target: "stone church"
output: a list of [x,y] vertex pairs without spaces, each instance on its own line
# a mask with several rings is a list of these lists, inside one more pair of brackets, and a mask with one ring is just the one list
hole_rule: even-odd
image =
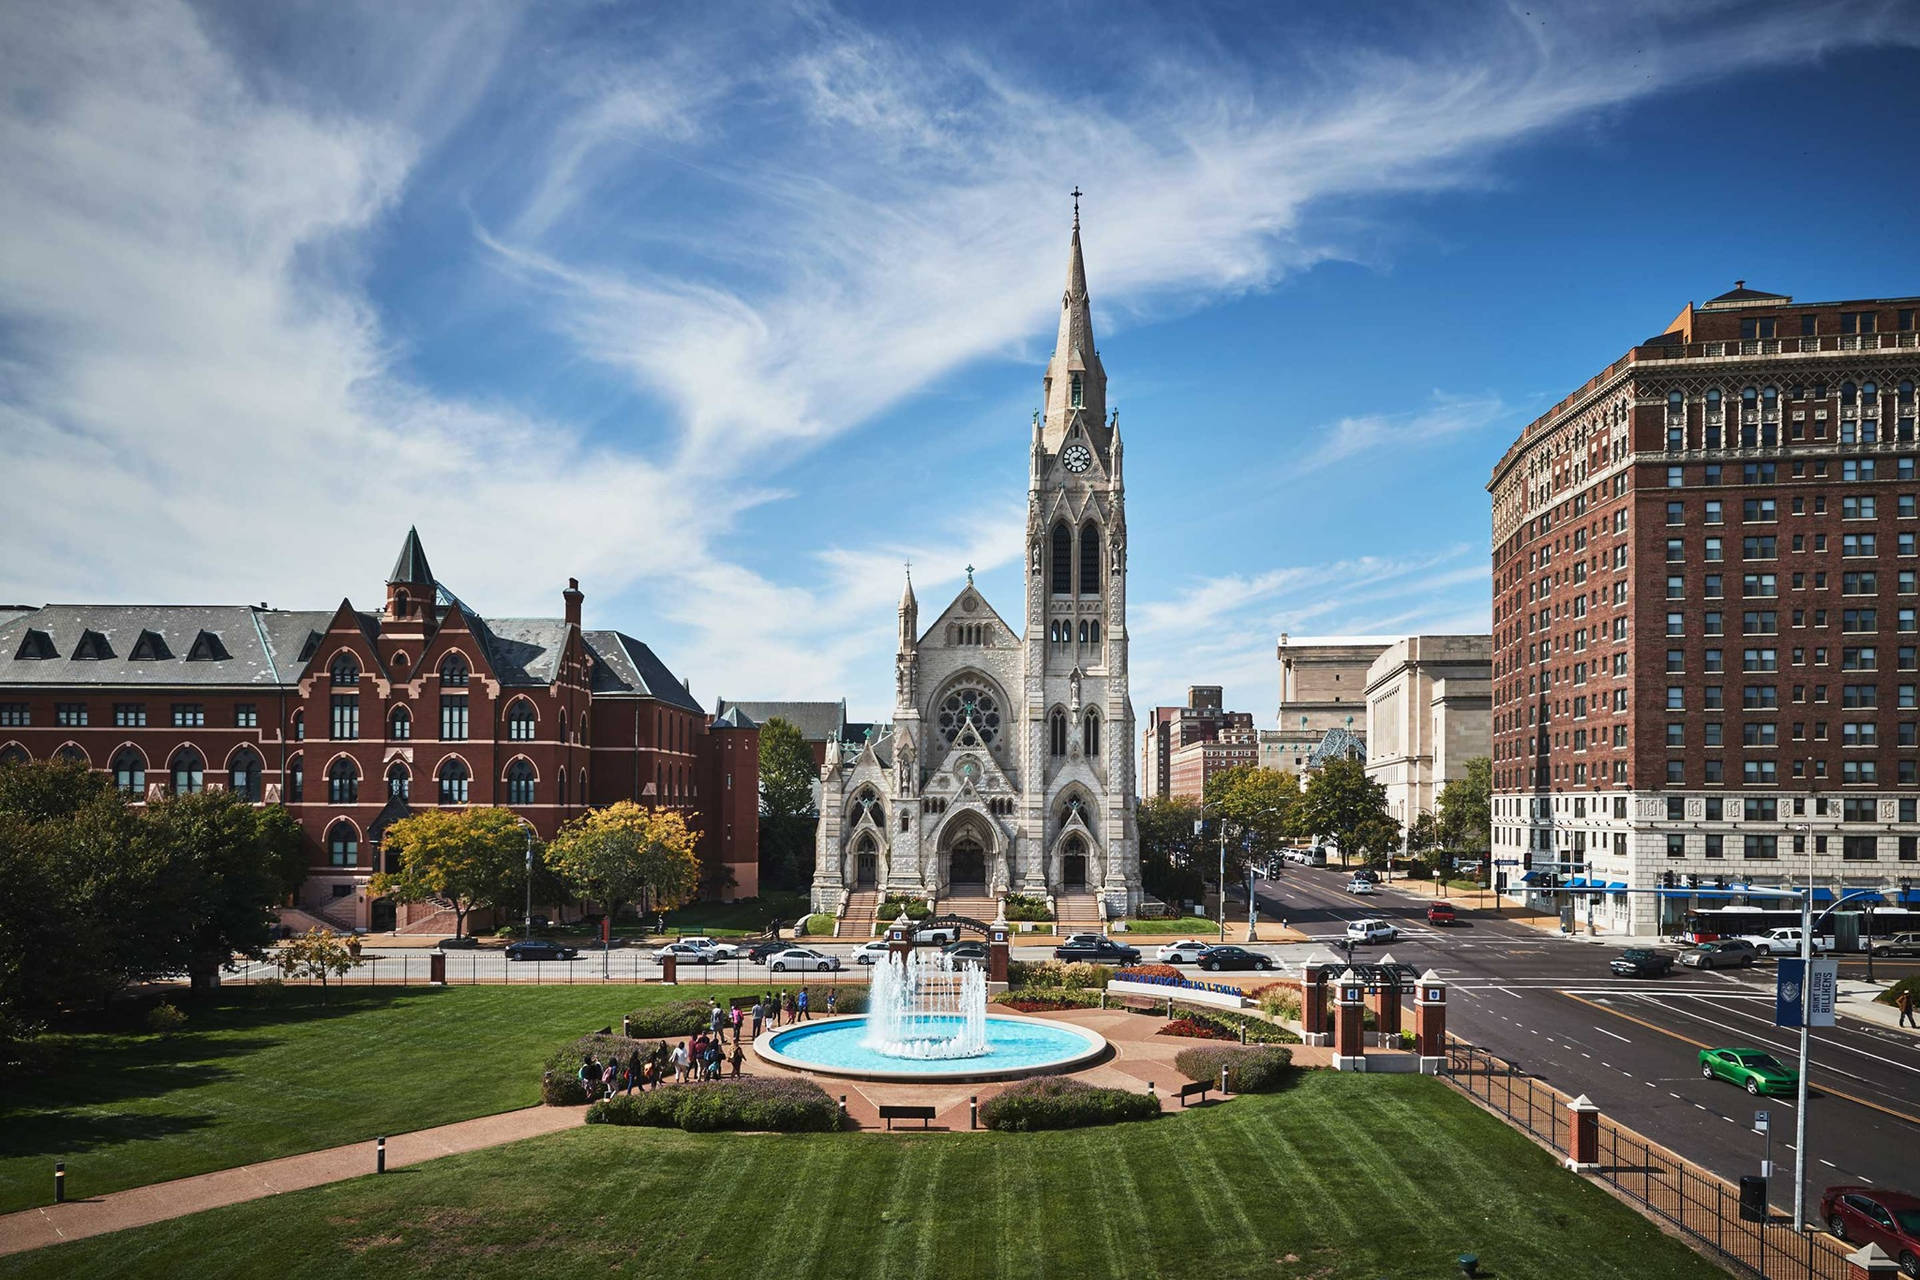
[[1044,411],[1035,415],[1030,446],[1024,625],[1013,628],[968,579],[956,598],[924,630],[909,574],[899,607],[895,707],[891,725],[826,752],[812,900],[817,911],[843,912],[855,894],[891,893],[936,899],[943,909],[991,914],[992,900],[1009,893],[1056,897],[1061,920],[1097,920],[1100,898],[1111,915],[1131,912],[1141,899],[1132,771],[1134,724],[1128,686],[1126,611],[1126,535],[1120,430],[1106,410],[1106,377],[1094,343],[1076,207],[1057,342],[1044,376]]

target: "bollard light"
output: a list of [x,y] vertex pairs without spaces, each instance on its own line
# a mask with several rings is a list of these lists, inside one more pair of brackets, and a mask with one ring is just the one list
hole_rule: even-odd
[[1224,1095],[1229,1094],[1229,1070],[1226,1066],[1222,1066],[1220,1074],[1220,1092]]
[[1155,1096],[1155,1083],[1151,1080],[1147,1082],[1147,1092],[1149,1096]]
[[970,1129],[978,1129],[978,1110],[979,1106],[977,1094],[969,1097],[970,1111]]
[[66,1174],[64,1161],[56,1161],[54,1175],[54,1196],[56,1204],[65,1202],[65,1186]]
[[1478,1277],[1479,1258],[1474,1253],[1462,1253],[1457,1259],[1460,1270],[1464,1277]]
[[376,1174],[384,1174],[386,1165],[386,1139],[384,1135],[376,1138]]

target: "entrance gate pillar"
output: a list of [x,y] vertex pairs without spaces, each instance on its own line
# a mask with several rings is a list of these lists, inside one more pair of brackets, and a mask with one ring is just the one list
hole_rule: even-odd
[[1569,1102],[1569,1132],[1567,1168],[1576,1172],[1591,1172],[1599,1167],[1599,1108],[1584,1094]]
[[1009,927],[1006,919],[1003,900],[998,914],[988,929],[988,978],[990,982],[1003,983],[1008,982],[1010,948],[1009,943]]
[[1334,1047],[1332,1066],[1337,1070],[1365,1071],[1364,1018],[1365,984],[1356,972],[1348,968],[1336,981]]
[[1402,1025],[1402,1004],[1398,978],[1392,970],[1394,962],[1390,954],[1381,958],[1374,982],[1370,986],[1370,1002],[1376,1017],[1377,1043],[1383,1047],[1397,1048]]
[[1326,965],[1310,962],[1303,965],[1301,984],[1302,1000],[1301,1015],[1303,1043],[1313,1046],[1324,1046],[1330,1043],[1326,1015],[1328,969]]
[[913,938],[914,926],[904,911],[888,927],[886,937],[890,961],[895,960],[904,965],[914,946]]
[[1447,1047],[1446,1018],[1446,985],[1431,968],[1417,982],[1415,999],[1416,1047],[1420,1057],[1420,1069],[1423,1074],[1439,1074],[1445,1066]]

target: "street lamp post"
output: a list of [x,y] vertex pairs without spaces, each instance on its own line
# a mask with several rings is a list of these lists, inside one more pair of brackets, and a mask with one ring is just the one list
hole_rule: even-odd
[[1805,1230],[1805,1174],[1806,1114],[1808,1102],[1809,1013],[1810,1001],[1808,987],[1811,974],[1812,938],[1812,896],[1815,878],[1813,817],[1815,807],[1814,762],[1810,757],[1807,763],[1808,793],[1806,819],[1807,889],[1802,899],[1800,1022],[1798,1044],[1798,1073],[1795,1115],[1795,1182],[1793,1202],[1793,1229],[1797,1233]]
[[1220,897],[1218,917],[1218,940],[1222,945],[1225,940],[1225,925],[1226,909],[1224,876],[1226,835],[1224,816],[1218,819],[1219,833],[1219,891]]
[[532,888],[534,831],[530,824],[526,828],[525,869],[526,890],[525,913],[523,921],[523,937],[531,937],[531,892]]

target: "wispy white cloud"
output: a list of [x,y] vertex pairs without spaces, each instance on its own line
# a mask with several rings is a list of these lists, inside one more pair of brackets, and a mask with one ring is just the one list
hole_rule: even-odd
[[1297,461],[1292,469],[1302,474],[1329,467],[1365,453],[1417,451],[1450,438],[1499,425],[1510,413],[1500,395],[1459,396],[1435,391],[1431,405],[1408,413],[1350,416],[1310,430],[1307,435],[1320,443]]

